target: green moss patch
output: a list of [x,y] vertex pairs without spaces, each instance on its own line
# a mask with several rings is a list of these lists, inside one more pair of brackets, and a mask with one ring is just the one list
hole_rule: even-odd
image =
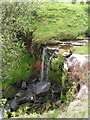
[[88,54],[88,46],[87,45],[85,46],[77,46],[70,49],[76,54]]

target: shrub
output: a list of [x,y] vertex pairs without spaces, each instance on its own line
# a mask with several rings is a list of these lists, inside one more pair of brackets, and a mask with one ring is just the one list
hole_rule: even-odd
[[34,3],[28,4],[28,2],[24,3],[25,2],[16,2],[12,3],[6,2],[7,3],[2,3],[2,27],[1,25],[2,33],[2,43],[3,41],[2,50],[2,66],[3,74],[2,72],[3,79],[2,84],[3,82],[3,87],[4,91],[5,89],[9,84],[13,84],[15,82],[19,82],[19,81],[27,79],[32,76],[33,72],[32,73],[33,69],[34,59],[29,53],[26,49],[25,44],[20,40],[27,41],[31,41],[31,39],[27,37],[31,35],[32,29],[31,22],[33,18],[33,15],[30,17],[32,13],[32,4]]

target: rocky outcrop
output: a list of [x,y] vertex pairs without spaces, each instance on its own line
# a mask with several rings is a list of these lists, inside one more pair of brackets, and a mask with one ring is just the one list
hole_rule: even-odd
[[87,82],[85,78],[86,74],[87,76],[88,64],[88,55],[73,54],[68,58],[67,58],[64,64],[64,68],[67,69],[70,73],[71,79],[75,81],[75,82],[79,82],[80,85],[82,85]]
[[10,105],[11,109],[16,110],[19,106],[19,105],[23,104],[27,102],[32,102],[32,98],[33,99],[36,97],[34,96],[41,95],[43,92],[43,94],[49,90],[51,85],[50,82],[45,81],[47,82],[41,82],[43,83],[39,82],[41,81],[30,84],[26,85],[26,83],[24,80],[22,83],[21,91],[20,89],[16,95],[14,93],[15,97],[14,99],[10,101]]
[[68,108],[68,110],[70,110],[74,108],[76,106],[81,106],[82,104],[82,100],[83,100],[87,99],[88,95],[88,87],[85,85],[83,85],[77,95],[75,100],[72,102],[70,104]]
[[88,87],[85,85],[83,85],[80,90],[76,97],[77,100],[82,100],[86,99],[86,98],[88,94]]
[[88,42],[88,40],[82,40],[78,41],[75,42],[73,41],[68,41],[66,42],[62,41],[58,41],[58,44],[65,46],[83,46],[87,44]]

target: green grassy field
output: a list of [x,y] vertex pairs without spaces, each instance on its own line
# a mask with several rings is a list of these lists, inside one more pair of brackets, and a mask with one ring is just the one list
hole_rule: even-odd
[[87,30],[88,22],[87,6],[86,4],[82,5],[78,3],[77,4],[65,3],[49,2],[45,2],[47,3],[43,3],[39,4],[40,9],[36,9],[38,10],[39,17],[38,15],[37,21],[33,21],[35,22],[36,29],[37,28],[35,32],[34,31],[33,42],[36,42],[40,44],[53,43],[58,40],[67,39],[83,39],[84,35],[83,33]]

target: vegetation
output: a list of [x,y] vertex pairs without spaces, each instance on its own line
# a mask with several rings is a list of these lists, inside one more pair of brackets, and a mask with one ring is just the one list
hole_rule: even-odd
[[50,2],[45,2],[47,3],[42,3],[40,4],[40,8],[38,12],[39,12],[39,18],[36,25],[37,28],[34,34],[33,42],[41,43],[43,44],[50,43],[54,42],[58,40],[73,39],[81,39],[86,35],[84,34],[87,29],[88,23],[88,22],[87,5],[81,6],[83,5],[76,3],[78,4],[66,4],[54,2],[54,5],[53,2],[49,3]]
[[[1,88],[5,89],[9,84],[12,84],[16,82],[21,82],[19,81],[27,79],[32,76],[33,70],[34,60],[33,56],[29,54],[28,50],[26,50],[25,44],[22,42],[25,40],[29,41],[28,35],[32,30],[30,22],[30,17],[28,20],[28,16],[30,16],[32,11],[31,9],[27,9],[31,6],[31,4],[20,2],[22,3],[15,2],[17,3],[3,3],[2,6],[2,42],[3,40],[2,53],[3,51],[2,63],[3,75],[2,73],[3,79],[3,87]],[[21,40],[23,41],[20,41]]]
[[[49,72],[49,78],[51,81],[51,83],[55,84],[54,83],[61,88],[62,88],[62,90],[60,94],[60,98],[61,102],[62,102],[66,103],[68,98],[69,97],[65,94],[69,94],[67,92],[70,88],[71,85],[72,87],[72,82],[71,84],[70,80],[68,76],[68,72],[64,69],[64,57],[63,56],[59,56],[54,60],[52,61],[51,68]],[[70,95],[70,92],[69,93]]]
[[[41,57],[41,52],[40,54],[38,50],[38,55],[37,50],[35,51],[37,55],[35,56],[33,50],[32,46],[36,45],[37,47],[42,48],[43,45],[50,44],[55,44],[57,41],[70,39],[74,40],[75,39],[82,39],[87,35],[89,34],[87,28],[88,30],[88,5],[86,4],[82,5],[78,3],[74,4],[68,3],[69,4],[64,3],[54,2],[14,2],[5,2],[3,3],[2,4],[2,23],[1,27],[2,31],[1,30],[2,36],[2,72],[2,88],[4,92],[5,92],[9,85],[14,86],[16,82],[17,84],[24,80],[30,80],[31,77],[35,77],[35,70],[34,66],[37,59],[37,56],[39,55],[38,59],[42,58]],[[72,88],[71,85],[72,85],[68,78],[68,73],[64,69],[64,59],[62,56],[58,56],[51,64],[51,67],[49,73],[49,78],[52,84],[54,83],[63,89],[66,92],[61,91],[60,98],[61,102],[67,103],[71,101],[75,98],[74,90],[75,84]],[[32,116],[33,118],[33,115],[27,114],[28,106],[29,108],[28,104],[25,106],[21,106],[21,107],[18,112],[13,112],[9,114],[13,117],[16,117],[23,114],[28,116]],[[76,47],[71,49],[76,53],[85,54],[87,54],[87,50],[86,46],[81,46],[83,47]],[[45,116],[46,117],[52,118],[53,117],[57,117],[61,112],[62,111],[55,110],[54,112]],[[3,99],[3,104],[5,104],[7,99]],[[6,119],[8,117],[7,110],[5,114]],[[41,114],[40,116],[35,113],[35,117],[41,117]],[[6,91],[6,95],[8,93],[10,95],[12,94],[7,92]],[[13,89],[13,92],[16,92],[15,89]],[[65,106],[62,105],[60,109]],[[0,90],[1,88],[1,83],[0,85]],[[80,50],[83,49],[83,51]]]
[[[32,76],[33,64],[31,66],[32,60],[34,64],[34,58],[30,55],[29,54],[25,47],[24,41],[29,48],[30,45],[32,41],[32,44],[36,43],[41,44],[53,43],[58,40],[67,39],[75,39],[80,36],[80,38],[85,36],[85,34],[84,34],[87,29],[88,20],[87,17],[87,5],[75,4],[67,4],[59,3],[55,2],[54,4],[51,2],[41,3],[43,2],[39,3],[29,2],[31,3],[25,2],[27,3],[22,2],[18,3],[19,2],[11,3],[3,3],[2,6],[2,31],[3,51],[3,67],[2,65],[3,71],[3,90],[8,84],[12,84],[13,82],[21,80],[26,79],[31,76]],[[23,42],[20,41],[22,40]]]
[[88,50],[89,46],[87,45],[85,46],[77,46],[70,49],[76,54],[88,54]]
[[56,82],[56,84],[61,85],[62,83],[62,74],[64,71],[64,60],[63,56],[59,56],[59,57],[52,61],[51,67],[51,71],[50,69],[49,74],[51,82]]
[[[33,72],[34,60],[34,59],[25,49],[23,53],[22,49],[20,52],[18,49],[15,51],[12,50],[12,49],[8,49],[10,50],[10,54],[6,56],[6,53],[4,58],[4,60],[3,58],[4,64],[2,67],[3,71],[3,84],[2,88],[4,89],[10,84],[14,84],[15,82],[19,82],[23,80],[27,80],[28,78],[32,77]],[[19,51],[19,55],[18,53]]]
[[[88,98],[86,99],[82,101],[81,100],[81,105],[79,106],[75,106],[73,109],[69,110],[68,109],[66,105],[62,105],[60,108],[48,111],[47,113],[47,111],[42,114],[32,113],[28,114],[24,112],[26,114],[23,114],[23,110],[20,109],[19,112],[15,113],[16,112],[12,112],[12,117],[16,117],[16,119],[19,118],[20,119],[21,118],[25,119],[23,118],[59,118],[57,119],[62,118],[83,118],[81,119],[86,118],[88,118]],[[24,111],[27,109],[29,108],[24,106]],[[19,113],[20,111],[20,115],[18,118],[17,116]]]

